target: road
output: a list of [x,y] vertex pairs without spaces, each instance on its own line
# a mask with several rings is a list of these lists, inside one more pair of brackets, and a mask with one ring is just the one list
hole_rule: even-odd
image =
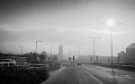
[[100,67],[101,66],[87,65],[82,65],[80,66],[76,66],[64,67],[57,71],[53,73],[47,81],[40,83],[43,84],[134,84],[135,82],[135,73],[127,71],[115,69],[114,72],[115,72],[113,75],[110,68]]

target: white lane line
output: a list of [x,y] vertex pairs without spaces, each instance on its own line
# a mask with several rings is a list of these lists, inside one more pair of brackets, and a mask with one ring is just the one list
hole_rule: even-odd
[[91,74],[90,73],[87,69],[86,71],[86,67],[83,71],[86,73],[95,80],[97,80],[95,81],[99,84],[103,84],[104,83],[93,75]]
[[127,75],[120,75],[118,76],[122,78],[133,79],[131,76]]

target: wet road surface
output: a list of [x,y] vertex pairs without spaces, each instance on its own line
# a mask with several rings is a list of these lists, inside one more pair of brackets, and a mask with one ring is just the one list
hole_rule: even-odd
[[65,67],[59,70],[54,73],[50,77],[47,81],[40,83],[43,84],[134,84],[135,82],[135,73],[122,70],[115,69],[114,72],[116,73],[112,74],[111,69],[112,68],[107,68],[98,66],[90,65],[82,65],[80,66],[75,66]]

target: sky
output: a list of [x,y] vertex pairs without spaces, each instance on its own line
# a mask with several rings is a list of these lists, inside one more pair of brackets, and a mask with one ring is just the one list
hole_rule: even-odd
[[[130,44],[135,42],[135,37],[134,39],[135,33],[134,34],[135,28],[135,0],[1,0],[0,3],[0,51],[3,52],[17,53],[21,53],[21,48],[25,54],[25,52],[33,52],[35,49],[35,41],[38,40],[38,52],[40,52],[44,50],[50,53],[57,53],[59,45],[63,45],[64,53],[66,56],[75,55],[92,55],[93,49],[93,38],[96,38],[95,43],[95,47],[96,55],[105,56],[109,56],[110,54],[110,35],[108,34],[108,30],[113,32],[113,45],[114,55],[118,55],[116,54],[121,51],[125,51],[126,47]],[[116,22],[116,25],[110,27],[106,25],[106,21],[111,18]]]

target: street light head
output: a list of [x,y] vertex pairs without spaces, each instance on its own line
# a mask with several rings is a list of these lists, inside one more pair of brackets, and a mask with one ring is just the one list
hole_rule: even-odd
[[116,25],[116,23],[114,19],[111,18],[106,21],[106,25],[111,27]]

